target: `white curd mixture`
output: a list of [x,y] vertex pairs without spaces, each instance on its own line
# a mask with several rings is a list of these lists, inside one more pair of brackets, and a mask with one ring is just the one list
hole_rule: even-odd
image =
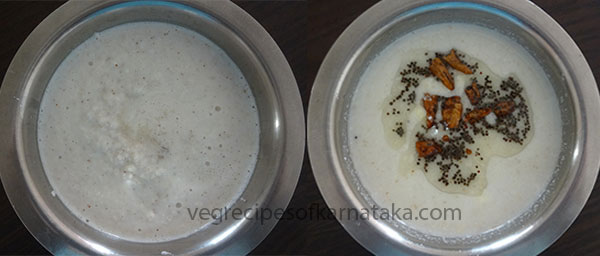
[[[428,234],[453,237],[479,234],[501,225],[523,213],[543,192],[556,167],[560,150],[562,129],[557,97],[538,63],[519,45],[499,33],[479,26],[454,23],[445,23],[418,29],[396,40],[374,58],[361,78],[349,110],[348,135],[350,155],[359,180],[375,202],[384,208],[411,208],[416,217],[422,208],[460,208],[461,220],[403,220],[410,226]],[[428,69],[433,58],[448,56],[453,48],[463,64],[469,65],[474,74],[466,74],[455,69],[445,62],[455,88],[451,90]],[[443,117],[446,101],[454,96],[462,107],[459,126],[449,130],[451,120]],[[472,88],[473,81],[490,96],[485,104],[473,104],[464,89]],[[466,114],[475,109],[483,111],[488,109],[484,118],[473,121],[473,125],[466,120]],[[434,94],[437,98],[435,115],[427,115],[424,100],[431,100]],[[417,150],[418,141],[435,141],[435,145],[421,155]],[[511,112],[502,112],[499,103],[511,103]],[[497,122],[505,128],[491,129],[482,128],[484,124],[491,126]],[[443,176],[441,170],[445,164],[450,168],[447,176]],[[480,133],[472,134],[471,126],[480,128]],[[402,81],[402,77],[418,79],[414,81]],[[444,155],[454,161],[441,160]],[[471,139],[465,137],[461,132],[471,135]],[[461,175],[454,175],[459,168]],[[433,121],[430,128],[427,120]],[[513,121],[513,126],[504,125]],[[512,135],[505,131],[514,131]]]
[[197,33],[179,26],[154,22],[142,22],[122,25],[97,33],[73,50],[62,63],[53,75],[42,100],[38,126],[39,148],[44,169],[57,197],[78,217],[96,229],[133,241],[166,241],[187,235],[207,224],[210,220],[190,219],[186,207],[220,208],[231,205],[246,187],[253,172],[259,147],[259,127],[255,101],[247,82],[238,67],[223,50],[206,38]]

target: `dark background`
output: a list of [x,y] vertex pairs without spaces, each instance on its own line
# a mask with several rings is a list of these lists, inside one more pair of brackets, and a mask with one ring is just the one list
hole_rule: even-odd
[[[308,1],[234,1],[261,23],[280,46],[295,74],[306,111],[312,85],[322,60],[337,37],[355,18],[377,1],[370,0],[351,1],[347,0],[327,0],[321,1],[312,0]],[[281,220],[263,242],[251,254],[370,254],[349,236],[336,220],[296,220]],[[598,81],[600,77],[600,0],[536,0],[537,4],[559,22],[573,38],[582,50]],[[30,32],[48,15],[64,2],[60,1],[0,1],[0,72],[2,78],[18,48]],[[542,254],[548,255],[600,255],[600,182],[597,182],[593,192],[584,209],[574,223],[562,237]],[[0,191],[0,254],[49,254],[46,250],[31,236],[15,214],[4,192]],[[326,206],[314,180],[307,153],[304,162],[299,182],[289,207],[294,208],[308,208],[312,205]]]

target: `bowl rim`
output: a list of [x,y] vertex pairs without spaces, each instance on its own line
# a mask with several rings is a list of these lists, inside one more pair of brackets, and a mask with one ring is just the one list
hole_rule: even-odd
[[[0,149],[0,155],[4,156],[0,164],[0,174],[5,191],[13,208],[21,221],[40,244],[53,253],[91,253],[112,254],[93,241],[71,240],[73,234],[67,235],[71,230],[58,230],[50,228],[53,224],[43,218],[44,213],[37,211],[38,203],[35,194],[28,189],[28,178],[22,167],[23,155],[18,124],[23,121],[19,113],[23,105],[23,89],[29,78],[31,71],[37,64],[39,56],[37,53],[46,47],[45,43],[59,27],[86,13],[93,13],[128,1],[113,0],[107,1],[91,1],[80,0],[66,2],[43,20],[31,33],[19,48],[8,68],[0,90],[0,99],[4,102],[0,107],[0,112],[4,118],[0,122],[0,137],[5,143]],[[231,1],[145,0],[136,3],[163,5],[176,4],[198,10],[209,11],[212,16],[235,30],[253,49],[259,56],[280,101],[281,120],[275,120],[281,129],[281,136],[283,143],[279,168],[275,177],[269,197],[261,207],[275,209],[285,209],[289,203],[297,185],[304,157],[305,139],[305,130],[304,112],[298,87],[293,73],[284,55],[278,45],[265,29],[249,14]],[[262,222],[256,221],[244,223],[246,232],[236,234],[234,239],[221,239],[221,244],[196,249],[187,253],[193,254],[210,253],[247,253],[258,245],[274,227],[279,219],[272,218]]]
[[477,5],[500,10],[530,24],[544,35],[543,39],[550,41],[561,50],[564,63],[567,67],[578,67],[569,69],[574,81],[568,85],[579,97],[580,126],[577,131],[581,143],[577,147],[581,149],[578,167],[572,175],[569,188],[561,190],[555,201],[548,205],[552,212],[547,212],[530,227],[519,233],[486,246],[467,251],[452,251],[427,247],[412,242],[386,227],[373,222],[342,219],[337,219],[350,235],[365,248],[376,254],[406,253],[411,254],[537,254],[549,246],[565,232],[582,209],[593,188],[600,165],[600,161],[597,156],[600,152],[600,137],[590,132],[600,124],[600,98],[592,72],[583,55],[575,43],[563,28],[539,7],[528,1],[507,1],[473,0],[448,2],[439,0],[393,1],[384,0],[376,4],[364,12],[345,29],[330,49],[319,70],[312,89],[308,110],[307,138],[309,157],[317,184],[321,193],[329,207],[336,209],[348,208],[358,204],[348,183],[344,178],[343,169],[335,148],[334,133],[331,123],[336,99],[340,96],[338,90],[355,56],[355,51],[362,48],[372,34],[364,35],[374,30],[379,30],[391,15],[411,13],[423,6],[432,5]]

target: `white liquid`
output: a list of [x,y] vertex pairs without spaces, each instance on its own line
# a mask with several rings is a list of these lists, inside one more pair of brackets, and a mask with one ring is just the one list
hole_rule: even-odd
[[39,147],[43,166],[56,195],[79,218],[95,228],[129,240],[138,241],[165,241],[188,235],[210,222],[209,220],[190,220],[187,207],[219,208],[231,205],[246,187],[253,172],[258,151],[259,128],[255,100],[241,71],[223,50],[206,38],[195,32],[178,26],[153,22],[145,22],[121,25],[96,34],[72,51],[55,72],[43,97],[38,126]]
[[[442,110],[436,111],[436,116],[432,120],[438,123],[427,130],[421,127],[427,123],[426,112],[422,102],[425,93],[445,97],[460,96],[464,114],[469,109],[475,109],[465,92],[465,87],[470,86],[474,77],[482,87],[487,77],[490,82],[488,91],[501,91],[501,82],[508,79],[498,77],[481,61],[466,55],[461,59],[470,63],[477,63],[478,67],[474,74],[468,75],[452,69],[455,86],[454,90],[449,90],[438,80],[432,76],[425,78],[421,75],[417,76],[413,74],[405,76],[419,79],[419,85],[414,90],[415,102],[397,100],[390,104],[406,86],[403,82],[395,85],[384,103],[381,115],[388,143],[397,150],[397,154],[402,157],[403,165],[406,169],[422,171],[431,184],[442,191],[450,193],[460,193],[468,195],[481,195],[487,184],[486,176],[488,159],[494,156],[507,157],[517,154],[527,145],[533,135],[533,131],[528,131],[521,144],[504,141],[505,136],[493,129],[488,129],[486,137],[479,134],[475,135],[469,128],[465,132],[472,136],[474,143],[467,143],[465,149],[471,150],[471,154],[455,162],[460,168],[452,168],[448,176],[448,185],[440,181],[441,171],[439,166],[434,162],[441,161],[440,157],[428,163],[427,172],[424,171],[424,158],[418,163],[418,155],[415,149],[415,145],[418,140],[417,133],[425,134],[427,138],[432,138],[441,141],[444,136],[454,137],[442,123]],[[415,51],[410,55],[402,55],[407,59],[417,60],[418,66],[424,68],[428,68],[427,59],[436,54],[432,52],[425,56],[424,51]],[[460,169],[462,177],[467,177],[472,173],[476,175],[474,179],[470,181],[468,186],[461,184],[454,184],[451,179],[456,169]],[[404,130],[403,136],[399,136],[395,131],[396,123],[401,123]],[[486,121],[491,124],[496,122],[495,113],[491,113],[486,116]],[[523,120],[514,126],[524,131],[525,125]],[[521,93],[527,103],[527,94]],[[517,109],[511,115],[516,116]],[[530,111],[523,111],[531,115]],[[502,94],[509,94],[507,91]]]
[[[361,78],[350,107],[348,129],[350,154],[359,179],[372,198],[382,208],[411,208],[415,216],[422,208],[460,208],[462,220],[404,220],[408,225],[425,233],[449,237],[475,235],[499,226],[516,217],[533,204],[550,180],[558,160],[561,140],[561,125],[557,98],[539,64],[521,47],[506,37],[488,29],[472,25],[447,23],[425,27],[400,38],[385,49],[373,60]],[[453,48],[465,52],[485,63],[494,73],[503,78],[517,76],[527,95],[533,126],[530,141],[521,152],[509,157],[492,156],[487,164],[487,185],[480,195],[468,195],[443,192],[428,182],[420,166],[415,165],[417,156],[412,142],[413,154],[407,154],[391,143],[385,133],[381,115],[392,87],[398,83],[398,73],[412,60],[421,58],[424,52],[448,52]],[[424,113],[415,118],[423,121]],[[494,142],[482,141],[492,147]],[[439,89],[446,89],[439,83]]]

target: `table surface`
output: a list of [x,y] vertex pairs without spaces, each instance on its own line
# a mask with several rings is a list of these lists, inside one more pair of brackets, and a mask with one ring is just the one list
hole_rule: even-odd
[[[351,5],[345,0],[331,0],[321,1],[312,0],[308,1],[235,1],[263,25],[279,45],[291,66],[297,80],[305,110],[308,104],[311,88],[321,62],[333,43],[343,30],[359,15],[377,1],[370,0],[353,1]],[[330,254],[334,253],[355,254],[370,254],[351,237],[336,220],[312,219],[294,219],[292,220],[281,220],[261,244],[256,247],[252,254]],[[582,50],[598,82],[600,74],[600,0],[539,0],[534,2],[556,19],[573,38]],[[27,36],[45,17],[63,3],[59,1],[25,2],[17,1],[0,1],[0,22],[2,26],[0,37],[0,72],[3,76],[18,48]],[[582,212],[566,233],[542,254],[548,255],[592,255],[600,253],[600,182],[597,182],[591,196]],[[49,254],[46,250],[31,236],[15,214],[3,190],[0,194],[0,254]],[[299,182],[289,207],[294,209],[326,206],[315,182],[306,152]]]

